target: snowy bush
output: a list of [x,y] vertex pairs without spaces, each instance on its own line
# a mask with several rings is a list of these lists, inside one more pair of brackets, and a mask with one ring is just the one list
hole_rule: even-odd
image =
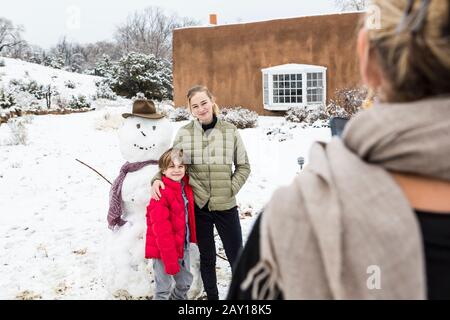
[[28,132],[27,128],[25,124],[27,120],[20,118],[9,119],[8,123],[11,133],[10,140],[8,141],[8,145],[17,145],[21,144],[23,145],[27,144],[28,138]]
[[299,106],[291,107],[286,111],[285,119],[290,122],[302,123],[302,122],[313,125],[317,120],[327,120],[329,117],[325,110],[324,105],[317,105],[313,106]]
[[0,88],[0,109],[7,109],[15,105],[16,103],[16,101],[13,95],[9,92],[4,90],[5,89]]
[[164,99],[172,99],[172,90],[173,92],[171,64],[166,60],[150,55],[132,52],[120,59],[108,78],[108,83],[111,88],[116,94],[128,97],[132,97],[141,91],[146,98],[160,101]]
[[144,99],[144,100],[146,99],[145,94],[141,92],[137,92],[131,99],[134,103],[135,100],[140,100]]
[[219,118],[230,123],[234,124],[237,128],[241,129],[248,128],[253,128],[257,126],[258,122],[258,115],[256,112],[239,106],[235,108],[221,108]]
[[51,100],[52,104],[56,105],[58,108],[63,109],[67,108],[69,103],[69,99],[59,94],[55,95],[51,98]]
[[177,107],[179,108],[174,108],[174,109],[169,115],[170,120],[175,122],[180,121],[189,120],[191,116],[191,115],[188,110],[184,107]]
[[307,108],[307,116],[305,120],[307,123],[312,124],[316,122],[318,120],[328,120],[329,116],[327,114],[323,105],[319,105],[317,106],[312,106]]
[[96,63],[94,69],[88,73],[92,75],[99,76],[109,78],[114,74],[115,67],[115,63],[112,62],[110,57],[106,54],[103,54],[101,60]]
[[62,69],[64,66],[64,59],[60,56],[55,56],[51,55],[53,56],[47,56],[43,58],[42,64],[45,66],[51,67],[57,69]]
[[9,83],[9,86],[13,92],[26,92],[33,95],[38,99],[44,99],[45,97],[46,89],[44,85],[38,83],[37,81],[33,80],[12,79]]
[[76,86],[75,82],[71,81],[72,80],[68,80],[64,82],[65,87],[66,87],[70,89],[75,89],[76,87]]
[[67,107],[73,109],[79,109],[90,108],[90,103],[85,95],[79,95],[77,96],[72,96],[70,100],[68,102]]
[[0,59],[0,67],[4,67],[5,65],[5,60],[1,58]]
[[286,113],[285,118],[288,121],[292,122],[296,122],[300,123],[304,121],[308,115],[306,107],[302,106],[297,107],[297,106],[293,107],[289,107]]
[[97,88],[93,98],[95,99],[93,100],[100,99],[116,100],[117,96],[112,90],[106,81],[102,80],[103,81],[97,81],[95,84]]
[[360,110],[362,104],[367,96],[367,89],[363,88],[343,88],[345,89],[336,90],[335,94],[335,98],[330,100],[330,102],[326,109],[327,114],[330,116],[334,116],[346,118],[349,118]]
[[14,96],[16,103],[17,106],[22,109],[31,109],[33,108],[40,109],[43,104],[43,101],[38,99],[32,94],[28,92],[20,91],[16,93],[15,92]]
[[158,103],[156,104],[156,108],[157,112],[165,116],[170,119],[170,114],[176,110],[173,106],[171,102],[167,101],[162,101],[164,102]]

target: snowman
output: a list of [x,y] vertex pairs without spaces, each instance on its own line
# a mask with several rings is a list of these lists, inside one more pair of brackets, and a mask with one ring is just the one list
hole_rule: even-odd
[[[146,208],[150,200],[150,181],[158,171],[158,158],[170,147],[173,133],[172,125],[165,116],[157,113],[154,103],[150,100],[138,99],[133,104],[132,113],[126,113],[122,115],[125,119],[123,126],[118,130],[119,144],[121,153],[126,162],[122,167],[118,176],[111,187],[110,196],[110,205],[108,213],[108,226],[113,231],[109,236],[106,247],[107,253],[105,276],[105,280],[108,292],[118,299],[150,299],[153,295],[153,286],[152,264],[144,256],[145,251],[146,219]],[[194,281],[190,296],[199,296],[201,289],[199,272],[198,249],[192,248],[193,256],[191,260]]]

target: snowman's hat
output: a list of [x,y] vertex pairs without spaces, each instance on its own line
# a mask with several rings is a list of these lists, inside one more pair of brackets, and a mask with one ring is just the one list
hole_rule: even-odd
[[157,113],[155,105],[153,101],[144,99],[138,99],[134,101],[132,108],[132,113],[124,113],[121,115],[125,118],[129,118],[127,117],[133,116],[151,119],[159,119],[164,117],[164,115]]

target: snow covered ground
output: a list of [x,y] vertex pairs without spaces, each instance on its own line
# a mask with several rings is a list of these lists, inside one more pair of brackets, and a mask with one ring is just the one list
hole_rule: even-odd
[[[113,106],[107,106],[95,111],[77,114],[36,116],[27,124],[29,141],[27,145],[7,145],[10,133],[8,125],[0,125],[0,299],[20,299],[24,298],[47,299],[112,299],[102,281],[102,265],[108,232],[106,218],[108,203],[109,184],[92,171],[75,160],[79,159],[94,167],[111,181],[116,177],[123,162],[118,146],[117,131],[111,128],[120,125],[120,114],[131,107],[116,101]],[[307,162],[309,147],[314,140],[327,140],[331,137],[328,128],[302,128],[298,125],[285,122],[283,118],[269,117],[259,117],[259,128],[240,130],[249,155],[252,173],[237,198],[241,210],[251,209],[253,214],[241,220],[244,236],[246,240],[257,213],[270,198],[273,191],[281,185],[288,184],[299,170],[297,158],[302,155]],[[218,259],[217,269],[221,299],[225,297],[230,278],[230,269],[225,261]],[[187,121],[174,123],[175,130]]]

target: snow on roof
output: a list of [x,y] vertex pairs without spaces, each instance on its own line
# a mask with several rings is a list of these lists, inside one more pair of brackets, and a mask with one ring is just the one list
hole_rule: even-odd
[[200,28],[210,28],[226,26],[238,25],[265,22],[280,20],[295,19],[299,18],[314,17],[321,16],[338,15],[353,14],[358,13],[362,14],[366,11],[345,11],[343,12],[329,12],[318,14],[307,15],[297,16],[286,17],[274,18],[241,22],[226,23],[214,25],[209,24],[194,26],[189,26],[177,28],[173,29],[176,30],[187,29]]
[[284,65],[279,65],[271,67],[261,69],[262,72],[280,72],[287,71],[300,70],[315,69],[319,69],[326,70],[327,68],[323,66],[304,64],[282,64]]

